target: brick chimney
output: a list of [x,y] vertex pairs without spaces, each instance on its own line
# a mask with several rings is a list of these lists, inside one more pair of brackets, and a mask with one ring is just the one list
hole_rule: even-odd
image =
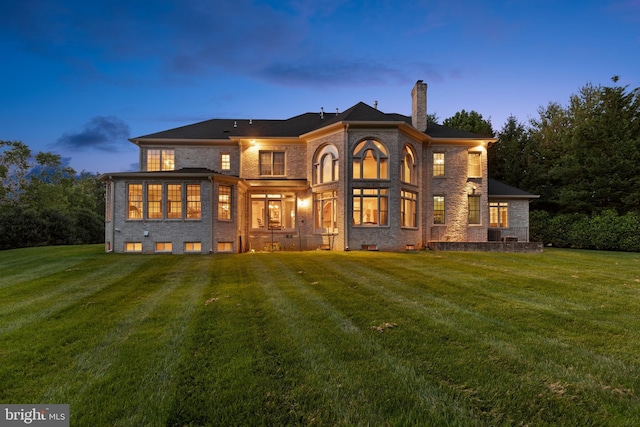
[[412,100],[412,126],[423,132],[427,130],[427,84],[420,80],[418,80],[413,88],[411,92]]

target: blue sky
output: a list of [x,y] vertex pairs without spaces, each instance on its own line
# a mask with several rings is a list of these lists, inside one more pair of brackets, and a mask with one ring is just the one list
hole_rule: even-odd
[[254,118],[283,119],[306,112],[344,110],[360,101],[372,105],[376,100],[381,111],[411,114],[410,91],[417,79],[428,83],[428,110],[442,120],[463,109],[478,111],[499,131],[510,114],[524,122],[537,116],[538,108],[554,101],[564,105],[586,83],[610,85],[612,75],[620,75],[619,85],[640,86],[640,0],[563,1],[385,0],[364,1],[320,0],[255,1],[185,0],[22,0],[0,5],[0,140],[21,140],[34,150],[58,153],[77,171],[108,172],[131,170],[138,160],[138,151],[127,139],[212,118]]

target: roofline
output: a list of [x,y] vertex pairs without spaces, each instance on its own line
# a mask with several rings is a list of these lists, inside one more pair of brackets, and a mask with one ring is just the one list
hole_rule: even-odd
[[535,199],[540,198],[540,195],[532,195],[534,194],[526,195],[499,195],[489,194],[488,197],[490,199]]
[[221,144],[236,145],[235,141],[231,140],[232,137],[230,135],[229,139],[199,139],[177,138],[130,138],[129,141],[139,146],[143,143],[146,145],[169,145],[178,143],[182,143],[184,145],[200,145]]

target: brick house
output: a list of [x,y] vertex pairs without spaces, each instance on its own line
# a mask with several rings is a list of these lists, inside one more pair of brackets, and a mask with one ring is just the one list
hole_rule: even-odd
[[342,113],[315,112],[302,114],[285,120],[215,119],[131,139],[140,149],[140,172],[107,173],[100,177],[106,184],[106,216],[105,239],[106,251],[154,253],[235,253],[253,250],[363,250],[404,251],[446,242],[528,241],[529,201],[536,196],[488,179],[487,147],[498,140],[427,122],[427,85],[419,80],[411,91],[412,117],[384,112],[360,102]]

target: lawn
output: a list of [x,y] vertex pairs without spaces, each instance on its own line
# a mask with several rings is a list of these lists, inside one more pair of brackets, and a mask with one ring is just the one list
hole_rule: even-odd
[[69,403],[72,426],[327,425],[461,425],[640,425],[640,254],[546,249],[545,254],[509,254],[424,251],[398,254],[367,252],[252,253],[239,255],[192,256],[104,254],[102,246],[35,248],[0,252],[0,403]]

